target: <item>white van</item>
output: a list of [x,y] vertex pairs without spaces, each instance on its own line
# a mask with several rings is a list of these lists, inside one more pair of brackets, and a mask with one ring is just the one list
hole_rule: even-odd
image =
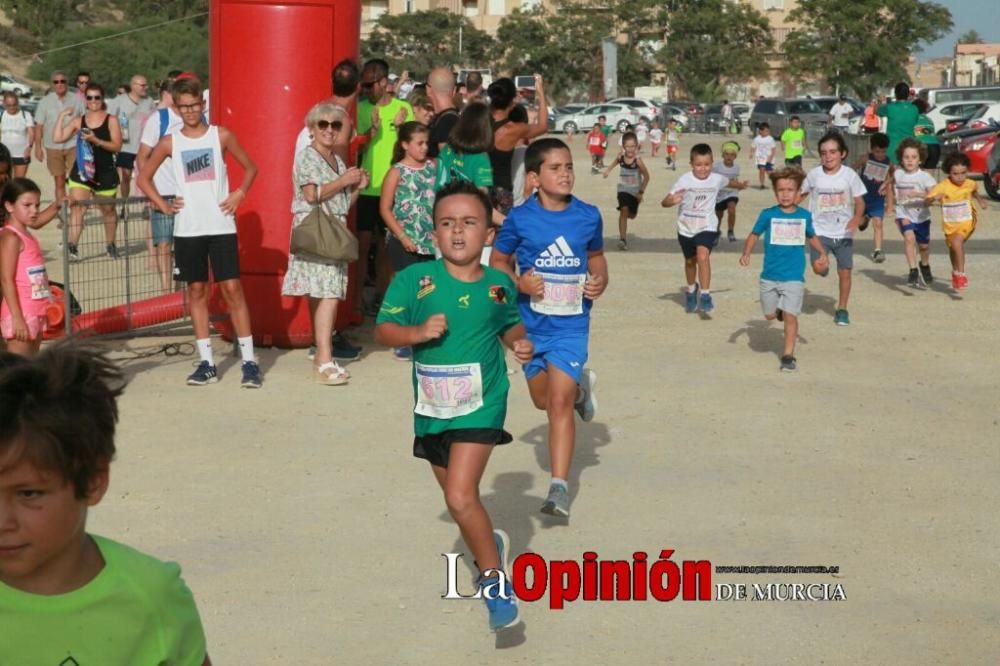
[[946,103],[966,101],[978,101],[989,102],[1000,99],[1000,86],[978,86],[974,87],[930,88],[920,90],[918,96],[926,100],[931,109]]

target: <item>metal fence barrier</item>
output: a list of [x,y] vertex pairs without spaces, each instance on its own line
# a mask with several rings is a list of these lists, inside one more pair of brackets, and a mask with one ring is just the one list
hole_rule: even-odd
[[[130,333],[136,329],[161,324],[184,324],[187,317],[184,284],[173,280],[172,244],[153,247],[152,222],[154,212],[147,198],[133,197],[121,199],[97,199],[81,202],[64,201],[62,212],[62,263],[65,328],[67,334],[82,333],[93,334]],[[51,273],[59,275],[58,268]]]

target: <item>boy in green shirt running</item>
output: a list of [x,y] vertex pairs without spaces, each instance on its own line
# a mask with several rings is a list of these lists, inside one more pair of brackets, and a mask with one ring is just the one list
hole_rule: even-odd
[[181,666],[210,666],[203,628],[191,593],[180,576],[180,568],[86,531],[87,511],[101,501],[109,485],[109,466],[115,452],[114,435],[118,415],[117,402],[125,384],[121,371],[102,354],[62,344],[48,348],[32,360],[10,354],[0,354],[0,628],[0,664],[169,664]]
[[433,210],[435,238],[443,259],[414,265],[398,273],[390,284],[376,321],[375,340],[389,347],[413,346],[414,435],[413,456],[427,460],[445,496],[445,501],[480,569],[478,585],[488,609],[490,631],[512,626],[517,622],[517,604],[508,578],[509,537],[501,530],[494,530],[489,516],[479,498],[478,484],[494,446],[512,441],[511,435],[503,430],[509,385],[502,343],[511,348],[522,365],[532,359],[534,346],[527,338],[517,307],[517,289],[509,275],[480,263],[482,248],[492,234],[489,198],[469,181],[454,180],[437,192]]
[[785,166],[796,166],[802,169],[802,159],[804,154],[806,137],[805,131],[801,126],[801,121],[798,116],[794,115],[789,118],[789,127],[785,129],[780,138],[781,143],[783,144],[785,156]]

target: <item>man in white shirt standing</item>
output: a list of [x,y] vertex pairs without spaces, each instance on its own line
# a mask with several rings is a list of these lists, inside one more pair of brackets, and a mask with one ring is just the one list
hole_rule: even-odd
[[35,138],[34,142],[36,159],[40,161],[45,160],[47,168],[54,179],[56,204],[60,204],[66,197],[65,189],[67,177],[75,161],[76,151],[75,142],[72,138],[62,143],[55,142],[53,137],[55,125],[64,109],[72,108],[74,113],[64,116],[63,124],[67,125],[84,112],[84,103],[75,91],[71,92],[65,72],[57,70],[51,76],[52,90],[40,102],[35,113]]
[[840,95],[837,103],[832,106],[828,114],[830,118],[832,128],[842,133],[846,134],[848,130],[851,116],[855,114],[853,108],[846,100],[846,96]]
[[120,179],[120,193],[123,198],[129,197],[130,193],[132,175],[140,142],[141,129],[146,119],[154,110],[154,102],[147,96],[148,86],[146,78],[140,75],[131,76],[128,94],[116,96],[109,104],[109,113],[117,116],[122,130],[123,147],[116,157],[116,162]]

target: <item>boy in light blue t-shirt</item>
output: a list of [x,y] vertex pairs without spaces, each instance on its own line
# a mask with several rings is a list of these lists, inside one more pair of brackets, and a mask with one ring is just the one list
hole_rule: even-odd
[[816,237],[810,212],[798,206],[796,201],[805,174],[797,168],[785,168],[770,175],[778,205],[762,211],[746,241],[739,261],[742,266],[749,266],[750,255],[759,237],[763,236],[765,253],[763,267],[760,277],[760,294],[762,311],[767,320],[777,319],[784,322],[784,345],[780,368],[783,372],[796,370],[794,351],[798,328],[798,316],[801,311],[804,297],[805,253],[806,241],[820,255],[812,264],[817,273],[826,270],[828,262],[824,248]]

